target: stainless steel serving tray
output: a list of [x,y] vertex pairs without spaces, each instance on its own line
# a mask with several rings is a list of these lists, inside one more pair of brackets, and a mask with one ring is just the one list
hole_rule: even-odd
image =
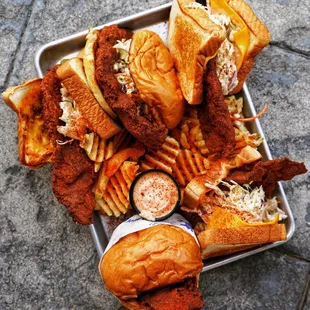
[[[47,69],[58,63],[63,59],[73,57],[84,47],[87,30],[49,43],[41,47],[36,54],[35,59],[35,65],[39,76],[41,77],[46,73]],[[103,25],[96,27],[96,29],[100,29],[109,24],[117,24],[121,27],[134,30],[143,29],[149,29],[157,32],[166,42],[167,36],[167,22],[169,18],[171,3],[153,9]],[[276,242],[227,256],[205,260],[203,271],[205,271],[227,264],[240,259],[266,250],[280,245],[288,241],[293,235],[295,228],[294,219],[283,189],[280,182],[274,194],[281,200],[281,208],[285,211],[288,216],[284,222],[286,226],[287,234],[287,241]],[[125,219],[125,215],[118,219],[109,218],[101,215],[96,211],[94,214],[94,224],[90,225],[91,232],[99,257],[102,255],[114,228]],[[254,116],[256,112],[247,87],[245,84],[240,95],[244,98],[244,113],[246,117]],[[265,139],[259,149],[265,160],[272,159],[272,157],[267,143]],[[258,119],[250,123],[250,131],[259,133],[264,138],[264,134]]]

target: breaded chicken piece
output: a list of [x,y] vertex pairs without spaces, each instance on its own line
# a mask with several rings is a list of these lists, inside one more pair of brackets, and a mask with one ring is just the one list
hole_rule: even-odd
[[58,65],[48,70],[47,74],[43,77],[41,85],[42,101],[42,114],[50,139],[54,146],[56,145],[56,140],[60,140],[64,137],[59,133],[57,131],[57,125],[61,124],[59,118],[62,114],[62,110],[59,106],[61,99],[61,92],[60,94],[61,83],[59,79],[55,73]]
[[95,174],[92,161],[88,157],[84,150],[79,145],[79,141],[74,141],[72,144],[56,145],[53,157],[52,178],[52,189],[58,201],[62,204],[67,207],[68,211],[74,222],[85,225],[91,224],[93,222],[92,215],[95,205],[95,197],[92,190],[95,180]]
[[124,126],[136,139],[142,143],[149,149],[158,149],[163,143],[167,135],[168,131],[166,127],[152,122],[145,116],[139,115],[137,106],[134,100],[122,91],[121,88],[114,75],[114,70],[113,65],[118,59],[117,51],[113,47],[117,42],[117,40],[128,39],[132,38],[132,32],[124,29],[120,29],[115,25],[103,27],[99,37],[98,48],[96,52],[96,78],[103,92],[104,97],[111,108],[116,112]]
[[215,59],[213,59],[208,62],[207,69],[205,76],[205,102],[198,106],[198,114],[206,146],[211,154],[215,153],[221,158],[227,157],[234,149],[235,145],[235,133],[228,109],[227,104],[225,103],[221,85],[217,76]]

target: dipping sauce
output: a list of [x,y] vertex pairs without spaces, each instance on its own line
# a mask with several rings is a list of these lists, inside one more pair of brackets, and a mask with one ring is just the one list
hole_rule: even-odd
[[140,174],[132,184],[130,191],[130,200],[131,204],[141,217],[151,221],[163,220],[172,214],[179,203],[180,197],[180,192],[177,184],[173,177],[164,171],[158,170],[149,170]]

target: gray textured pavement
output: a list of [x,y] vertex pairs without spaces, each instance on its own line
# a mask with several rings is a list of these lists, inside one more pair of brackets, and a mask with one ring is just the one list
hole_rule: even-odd
[[[104,288],[97,270],[98,258],[88,228],[74,224],[68,216],[66,210],[55,201],[50,185],[51,179],[50,166],[37,170],[32,170],[22,167],[19,162],[17,148],[17,117],[1,100],[0,109],[0,309],[119,309],[119,304]],[[248,0],[257,14],[267,25],[272,35],[271,45],[260,54],[248,79],[248,86],[255,105],[259,111],[266,102],[270,105],[268,112],[261,120],[262,126],[274,157],[290,156],[293,160],[304,161],[310,168],[310,105],[309,101],[310,79],[310,4],[308,0],[266,0],[260,1]],[[283,246],[205,273],[200,276],[200,283],[205,301],[205,309],[310,309],[309,283],[310,279],[310,227],[305,222],[310,222],[309,173],[283,184],[296,221],[296,231],[292,239]],[[164,0],[99,1],[23,0],[0,1],[0,90],[35,77],[34,56],[37,49],[43,44],[70,34],[151,8],[169,2]]]

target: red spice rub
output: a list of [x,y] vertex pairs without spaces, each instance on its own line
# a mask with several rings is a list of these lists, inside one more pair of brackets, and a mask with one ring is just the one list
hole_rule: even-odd
[[59,133],[57,131],[57,125],[60,125],[61,121],[60,122],[59,118],[62,114],[62,110],[59,106],[61,99],[60,89],[61,87],[61,83],[56,74],[58,65],[48,70],[47,74],[43,77],[41,85],[42,99],[42,107],[43,105],[42,113],[43,119],[49,135],[50,139],[54,146],[56,145],[56,139],[61,139],[64,137]]
[[230,174],[224,181],[234,181],[240,184],[248,184],[253,181],[256,186],[262,185],[267,196],[270,197],[272,192],[276,186],[277,181],[284,181],[291,180],[295,175],[303,174],[307,172],[307,170],[303,162],[297,162],[293,161],[287,157],[273,160],[269,160],[264,162],[258,162],[254,165],[248,165],[241,168],[242,169],[233,170]]
[[67,207],[69,213],[72,217],[74,221],[80,224],[87,225],[93,223],[92,215],[95,205],[95,197],[92,191],[95,179],[95,173],[93,168],[93,164],[84,151],[79,145],[79,141],[75,141],[71,144],[59,145],[56,146],[53,157],[52,178],[52,188],[56,197],[60,203]]
[[105,98],[110,107],[116,112],[125,127],[132,135],[149,149],[158,149],[163,143],[167,135],[168,131],[165,126],[161,126],[151,122],[150,120],[143,116],[139,115],[137,106],[133,99],[126,94],[122,92],[121,87],[115,78],[113,65],[118,59],[117,51],[113,47],[117,42],[117,40],[126,39],[130,39],[132,36],[132,32],[124,29],[119,29],[116,25],[112,25],[103,28],[99,37],[98,47],[96,53],[96,78],[103,92]]
[[205,78],[205,102],[198,106],[198,114],[202,130],[206,145],[211,154],[217,153],[219,157],[226,157],[234,150],[235,144],[235,134],[232,121],[228,109],[227,105],[224,100],[221,85],[216,73],[216,64],[214,58],[208,62]]
[[204,305],[202,294],[197,287],[195,283],[194,279],[188,279],[183,283],[179,284],[165,288],[159,289],[152,292],[142,294],[138,299],[139,304],[143,309],[160,310],[164,309],[167,310],[195,310],[201,309]]

